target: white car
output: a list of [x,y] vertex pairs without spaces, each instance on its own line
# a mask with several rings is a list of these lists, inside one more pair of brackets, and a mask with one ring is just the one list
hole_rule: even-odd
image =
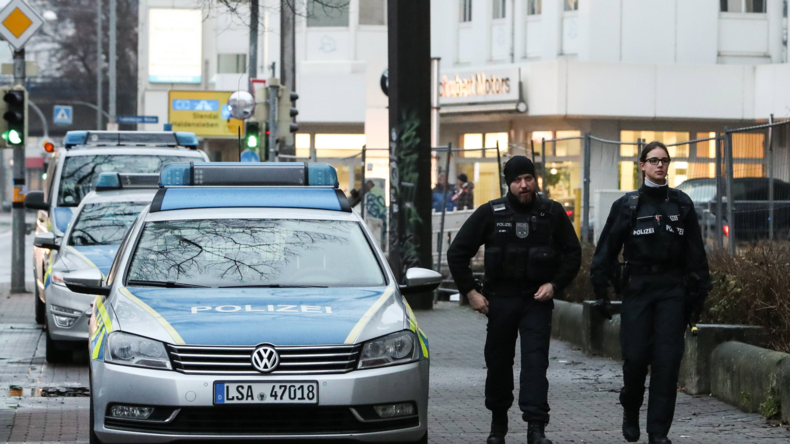
[[204,164],[168,164],[161,173],[161,187],[149,208],[143,210],[126,237],[105,280],[96,269],[64,275],[65,284],[76,293],[97,294],[90,325],[91,443],[198,441],[240,439],[427,443],[429,344],[403,294],[431,291],[439,285],[442,276],[430,270],[409,269],[406,285],[399,286],[364,222],[350,210],[346,196],[337,189],[336,170],[326,164]]

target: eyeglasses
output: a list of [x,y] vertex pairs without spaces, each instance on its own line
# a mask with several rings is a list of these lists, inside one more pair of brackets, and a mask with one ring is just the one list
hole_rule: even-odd
[[650,163],[652,165],[656,165],[660,162],[664,165],[669,165],[672,159],[668,158],[658,158],[654,157],[652,158],[648,158],[646,161]]

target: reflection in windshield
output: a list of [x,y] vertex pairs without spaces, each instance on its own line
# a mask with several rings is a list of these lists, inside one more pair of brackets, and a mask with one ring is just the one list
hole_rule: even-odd
[[72,230],[69,240],[68,245],[79,246],[114,245],[120,244],[126,232],[131,226],[137,216],[148,203],[137,203],[126,202],[120,203],[91,204],[84,206]]
[[77,206],[85,195],[91,191],[99,175],[103,172],[142,173],[159,173],[163,166],[170,163],[179,162],[202,161],[202,159],[194,156],[184,156],[144,155],[111,155],[77,156],[68,157],[65,162],[61,176],[58,200],[58,206]]
[[128,279],[138,281],[157,281],[216,287],[233,286],[313,286],[346,287],[386,285],[383,274],[359,224],[355,222],[310,220],[190,220],[147,223],[132,262]]

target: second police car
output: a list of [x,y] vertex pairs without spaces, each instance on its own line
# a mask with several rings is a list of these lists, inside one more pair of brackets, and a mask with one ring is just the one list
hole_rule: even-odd
[[427,443],[429,344],[403,294],[435,290],[442,276],[426,269],[408,269],[405,285],[399,286],[362,220],[350,210],[346,196],[337,189],[337,174],[332,166],[321,164],[170,164],[162,170],[159,191],[128,232],[106,279],[95,269],[64,275],[64,282],[72,291],[98,295],[94,304],[90,330],[91,442],[167,442],[179,440],[266,439],[348,440]]

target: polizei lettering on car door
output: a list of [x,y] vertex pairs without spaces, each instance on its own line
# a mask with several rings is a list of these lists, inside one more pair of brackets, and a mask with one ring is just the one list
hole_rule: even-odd
[[333,314],[332,307],[324,306],[298,305],[242,305],[222,305],[220,306],[197,306],[191,307],[191,314],[210,311],[223,313],[246,312],[279,313],[291,313],[296,314],[300,313],[315,314]]

